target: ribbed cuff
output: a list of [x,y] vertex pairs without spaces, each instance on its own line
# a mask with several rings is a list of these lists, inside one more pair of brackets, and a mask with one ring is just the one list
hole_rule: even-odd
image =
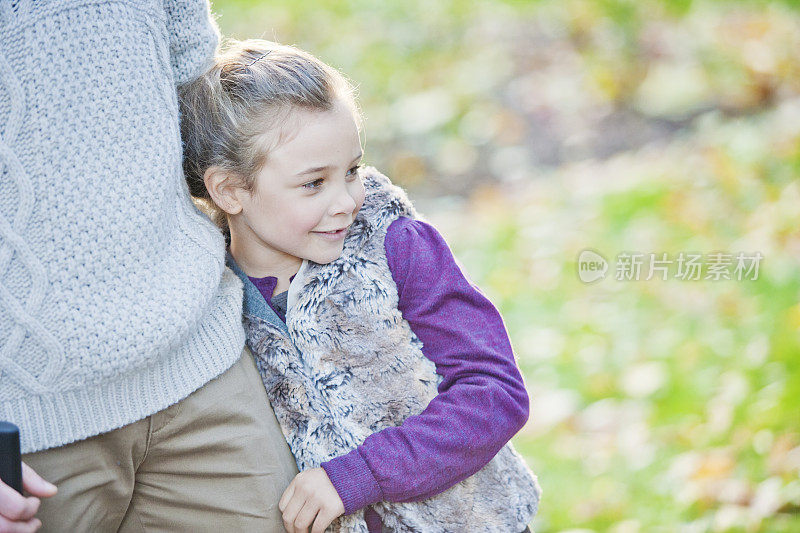
[[369,505],[376,503],[384,499],[382,491],[370,468],[356,448],[348,454],[334,458],[330,461],[321,464],[335,488],[344,505],[345,510],[344,514],[350,514]]

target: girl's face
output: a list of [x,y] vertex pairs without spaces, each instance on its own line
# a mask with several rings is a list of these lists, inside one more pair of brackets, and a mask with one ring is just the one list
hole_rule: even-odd
[[298,266],[304,258],[322,264],[333,261],[341,255],[345,236],[363,203],[366,192],[357,171],[362,155],[358,130],[352,111],[340,101],[329,111],[293,109],[289,118],[292,129],[289,136],[269,153],[266,163],[257,174],[253,193],[239,189],[236,194],[242,210],[230,220],[232,247],[236,245],[235,255],[242,255],[252,270],[261,270],[257,275]]

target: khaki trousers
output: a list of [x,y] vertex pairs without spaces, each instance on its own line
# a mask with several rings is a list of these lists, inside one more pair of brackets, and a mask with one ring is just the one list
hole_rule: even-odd
[[177,404],[144,419],[104,434],[60,447],[24,455],[23,460],[41,475],[58,486],[58,495],[43,500],[37,516],[43,523],[42,532],[284,532],[278,501],[298,469],[274,415],[250,351],[246,347],[243,356],[231,368]]

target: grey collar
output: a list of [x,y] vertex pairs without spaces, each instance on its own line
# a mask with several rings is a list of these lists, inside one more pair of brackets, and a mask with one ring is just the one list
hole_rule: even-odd
[[288,330],[286,325],[277,315],[267,303],[261,293],[255,285],[236,263],[230,252],[226,252],[226,263],[242,281],[244,293],[244,301],[243,310],[244,314],[261,319],[279,328],[288,335]]

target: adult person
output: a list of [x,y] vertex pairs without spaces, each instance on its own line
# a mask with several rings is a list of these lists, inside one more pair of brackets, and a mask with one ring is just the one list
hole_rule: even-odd
[[[0,2],[0,417],[20,426],[28,499],[0,485],[0,531],[33,531],[42,523],[47,531],[202,531],[211,527],[225,531],[282,531],[278,499],[298,470],[270,407],[251,354],[244,347],[241,282],[224,265],[224,240],[219,230],[192,205],[182,173],[176,86],[191,79],[207,65],[220,39],[206,0],[93,1],[87,0]],[[54,492],[35,472],[59,487],[56,495],[39,501]]]

